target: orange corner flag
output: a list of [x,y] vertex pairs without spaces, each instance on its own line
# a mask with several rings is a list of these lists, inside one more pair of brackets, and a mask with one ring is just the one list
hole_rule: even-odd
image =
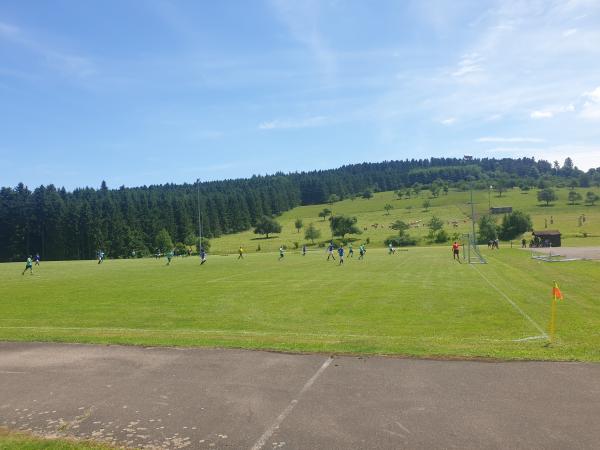
[[553,298],[556,299],[564,300],[563,294],[562,293],[559,288],[559,287],[555,280],[552,292],[553,294]]

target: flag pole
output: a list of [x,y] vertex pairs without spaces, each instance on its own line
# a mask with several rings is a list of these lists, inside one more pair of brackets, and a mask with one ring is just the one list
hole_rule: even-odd
[[563,299],[563,296],[561,292],[556,281],[553,281],[553,298],[551,308],[550,330],[549,331],[549,343],[553,343],[554,339],[556,319],[556,305],[558,299]]
[[549,338],[551,344],[554,340],[555,327],[556,313],[556,296],[554,293],[551,308],[550,332]]

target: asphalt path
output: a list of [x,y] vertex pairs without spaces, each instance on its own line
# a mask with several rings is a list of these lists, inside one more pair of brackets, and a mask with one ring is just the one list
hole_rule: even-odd
[[448,448],[597,449],[600,442],[600,364],[576,363],[445,361],[392,358],[288,354],[254,351],[211,349],[188,349],[25,343],[0,343],[0,426],[47,436],[88,438],[136,448],[333,449],[425,449]]

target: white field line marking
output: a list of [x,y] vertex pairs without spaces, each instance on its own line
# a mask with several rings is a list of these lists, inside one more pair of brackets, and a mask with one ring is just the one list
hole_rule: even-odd
[[410,430],[400,423],[401,422],[396,421],[396,424],[405,431],[405,432],[410,434],[411,433]]
[[529,341],[532,340],[545,339],[548,337],[546,336],[541,335],[539,336],[534,336],[518,339],[512,340],[515,342]]
[[401,438],[406,439],[406,438],[403,434],[392,431],[385,429],[383,429],[383,431],[395,436],[397,436]]
[[0,374],[24,374],[27,372],[17,371],[8,371],[0,370]]
[[489,285],[493,288],[512,305],[515,310],[516,310],[536,328],[541,334],[544,338],[548,338],[548,336],[544,330],[526,313],[512,300],[502,291],[489,280],[475,265],[471,264],[471,265]]
[[333,358],[329,356],[317,371],[306,383],[297,395],[295,399],[293,399],[261,436],[252,447],[251,450],[261,450],[267,442],[285,419],[291,412],[298,402],[300,398],[314,383],[318,378],[327,368],[333,360]]

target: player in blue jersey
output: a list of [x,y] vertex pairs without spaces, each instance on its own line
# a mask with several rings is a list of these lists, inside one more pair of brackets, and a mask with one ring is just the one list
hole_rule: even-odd
[[327,250],[328,254],[327,260],[329,260],[331,257],[335,262],[334,250],[334,246],[332,241],[329,245]]
[[343,246],[340,245],[340,246],[337,251],[338,251],[339,259],[339,264],[337,265],[342,265],[344,262],[344,250]]

